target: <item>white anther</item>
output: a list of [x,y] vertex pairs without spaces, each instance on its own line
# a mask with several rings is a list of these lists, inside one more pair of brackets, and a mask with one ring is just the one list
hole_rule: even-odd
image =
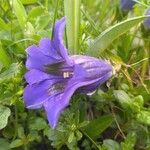
[[63,75],[64,78],[68,78],[70,74],[68,73],[70,72],[64,72]]

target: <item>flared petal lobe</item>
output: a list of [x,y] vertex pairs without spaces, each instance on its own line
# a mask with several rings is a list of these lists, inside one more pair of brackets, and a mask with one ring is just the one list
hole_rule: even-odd
[[81,82],[81,80],[77,80],[76,78],[71,78],[73,79],[70,79],[66,85],[67,85],[64,89],[63,93],[61,93],[52,97],[47,101],[44,102],[44,106],[47,116],[49,123],[52,128],[55,128],[57,124],[59,118],[64,109],[68,106],[70,101],[71,97],[78,88],[86,85],[89,85],[93,83],[98,81],[98,79],[88,81],[84,82],[85,81]]
[[32,70],[30,69],[35,69],[39,70],[44,71],[44,65],[51,64],[57,62],[57,60],[55,58],[45,55],[38,46],[34,45],[33,45],[29,47],[28,47],[26,51],[28,55],[27,59],[26,64],[27,69]]
[[67,80],[59,79],[47,79],[49,80],[44,80],[41,82],[35,84],[29,85],[27,85],[24,91],[23,97],[26,105],[28,107],[26,108],[34,109],[41,108],[43,105],[45,101],[47,101],[52,98],[56,95],[58,95],[64,92],[65,87],[67,82]]
[[39,70],[33,69],[29,71],[24,75],[26,76],[24,76],[27,83],[29,84],[33,84],[38,83],[42,81],[46,80],[50,79],[48,80],[52,79],[51,80],[55,79],[59,79],[59,77],[49,74],[46,73]]
[[53,37],[52,41],[53,39],[53,45],[56,51],[57,50],[59,52],[62,57],[63,58],[64,58],[67,63],[71,65],[72,63],[68,56],[68,53],[66,48],[63,43],[63,38],[66,21],[66,19],[64,16],[62,19],[58,20],[55,24]]
[[49,38],[45,38],[41,39],[41,40],[38,46],[37,45],[33,45],[27,48],[26,51],[28,55],[27,59],[26,64],[27,69],[37,69],[43,71],[44,71],[44,67],[45,65],[54,64],[56,63],[65,61],[68,65],[72,66],[73,65],[71,60],[70,60],[68,55],[67,50],[64,45],[63,42],[63,37],[65,25],[65,17],[57,21],[54,28],[54,33],[53,38],[51,41]]

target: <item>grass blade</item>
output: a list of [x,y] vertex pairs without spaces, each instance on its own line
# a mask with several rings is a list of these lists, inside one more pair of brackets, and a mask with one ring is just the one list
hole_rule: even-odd
[[107,29],[98,36],[95,41],[91,44],[87,50],[87,53],[88,55],[97,56],[101,53],[116,39],[121,35],[128,31],[129,30],[133,27],[137,25],[143,20],[149,16],[141,16],[139,17],[135,17],[121,22]]
[[80,2],[81,4],[80,0],[64,0],[64,3],[65,15],[67,18],[67,24],[66,28],[67,34],[68,47],[71,53],[71,54],[75,54],[78,53],[79,47],[79,33],[80,17]]

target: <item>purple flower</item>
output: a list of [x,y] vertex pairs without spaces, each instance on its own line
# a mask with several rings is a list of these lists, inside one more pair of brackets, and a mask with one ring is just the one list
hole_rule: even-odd
[[50,126],[54,129],[57,124],[58,120],[61,113],[69,104],[70,99],[74,92],[78,89],[78,91],[88,93],[94,90],[100,85],[110,78],[112,74],[112,66],[105,61],[94,58],[89,56],[85,56],[79,55],[68,56],[67,50],[63,44],[63,34],[65,26],[65,17],[56,22],[54,29],[53,39],[44,38],[40,41],[39,45],[33,45],[27,48],[26,53],[27,51],[28,57],[26,62],[26,66],[29,71],[25,74],[25,78],[28,84],[25,89],[23,97],[27,108],[32,109],[44,108],[45,109]]
[[[145,30],[150,30],[150,18],[146,18],[143,23]],[[147,10],[145,14],[146,15],[150,15],[150,8],[148,9]]]
[[122,10],[126,12],[130,11],[130,9],[131,11],[133,7],[136,2],[132,0],[120,0],[120,5]]

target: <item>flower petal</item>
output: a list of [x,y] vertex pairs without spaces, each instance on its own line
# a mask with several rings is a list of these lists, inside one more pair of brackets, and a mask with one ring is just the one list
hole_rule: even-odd
[[59,77],[51,75],[43,72],[39,70],[33,69],[29,71],[25,74],[24,78],[25,77],[27,83],[32,84],[38,83],[45,80],[49,79],[53,80],[51,79],[56,79]]
[[[26,105],[28,109],[29,108],[32,109],[41,108],[43,104],[44,100],[45,101],[53,95],[52,93],[56,93],[55,94],[57,93],[57,89],[53,89],[56,91],[53,92],[52,85],[53,85],[57,82],[59,82],[59,80],[57,79],[53,80],[46,80],[42,82],[36,83],[38,84],[27,85],[24,91],[23,97]],[[60,92],[59,90],[58,93]],[[49,91],[50,90],[52,91]]]
[[44,55],[39,49],[40,48],[35,45],[31,45],[33,46],[28,47],[26,51],[27,51],[28,57],[26,63],[26,67],[29,69],[37,69],[42,70],[44,69],[44,65],[51,64],[52,64],[58,61],[52,57]]
[[55,128],[56,126],[61,113],[69,104],[70,99],[74,92],[80,87],[85,85],[94,83],[94,82],[98,81],[97,79],[92,81],[84,82],[79,81],[81,80],[76,80],[76,78],[74,78],[68,81],[68,85],[65,89],[64,93],[59,94],[56,96],[52,97],[47,101],[44,102],[44,106],[47,116],[49,123],[52,128]]
[[63,93],[65,88],[68,81],[67,79],[59,78],[53,78],[55,79],[44,80],[46,81],[41,81],[41,82],[29,85],[27,85],[24,91],[23,97],[26,104],[27,108],[33,109],[40,108],[42,107],[43,103],[52,97],[53,97],[61,93]]
[[67,50],[64,45],[63,42],[63,36],[66,22],[66,18],[64,17],[60,19],[61,20],[56,21],[54,29],[53,41],[53,45],[54,47],[57,51],[62,57],[63,58],[65,59],[69,66],[69,63],[71,66],[72,62],[69,58],[67,51]]
[[61,60],[62,58],[60,54],[58,53],[56,49],[54,49],[52,42],[49,38],[42,38],[40,41],[39,45],[40,51],[41,51],[46,55],[56,59]]
[[106,74],[100,78],[99,79],[98,81],[93,83],[94,84],[87,85],[80,88],[79,89],[80,92],[87,93],[95,91],[98,87],[108,80],[112,75],[112,73],[108,73]]

